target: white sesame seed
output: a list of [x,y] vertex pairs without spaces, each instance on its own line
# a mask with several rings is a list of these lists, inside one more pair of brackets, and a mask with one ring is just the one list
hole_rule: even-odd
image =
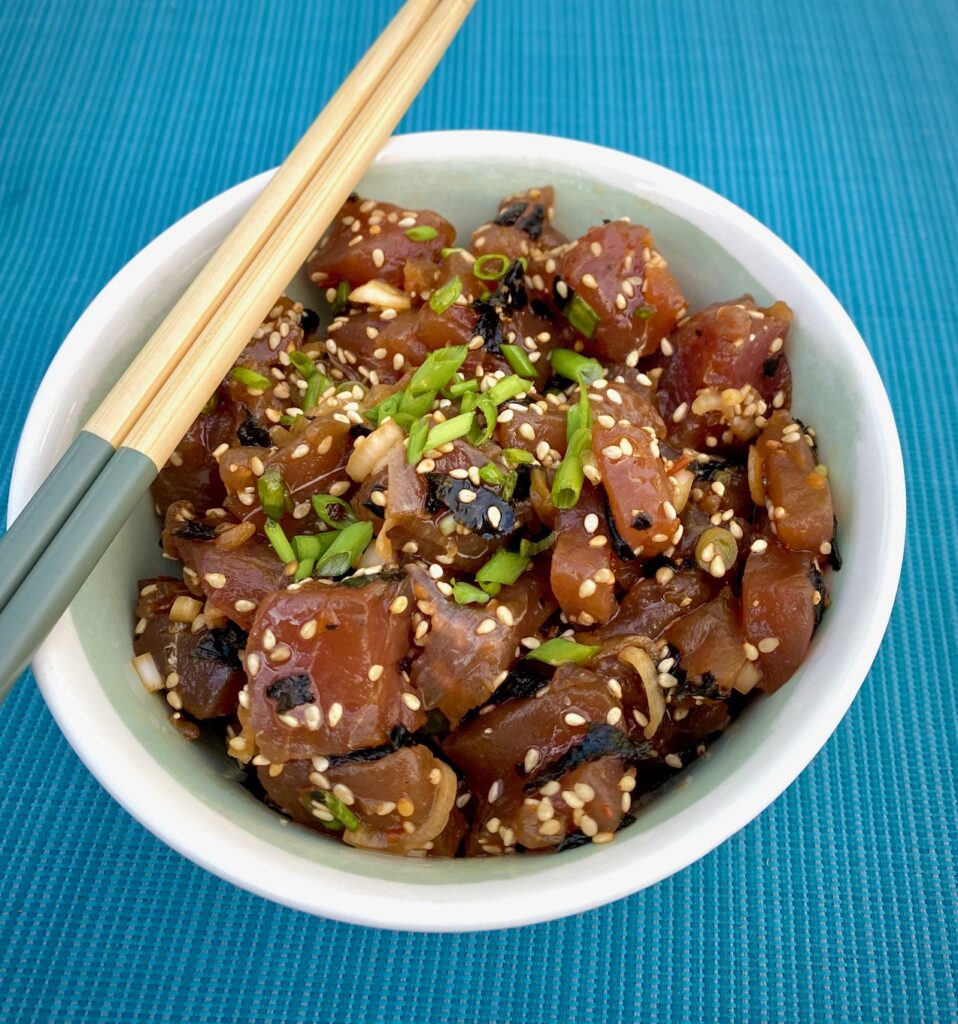
[[757,646],[759,651],[766,654],[774,652],[780,646],[780,640],[776,637],[768,637],[760,640]]
[[476,627],[475,631],[476,635],[484,635],[490,633],[496,628],[496,621],[491,618],[486,618]]
[[564,715],[564,720],[567,725],[574,727],[585,725],[588,719],[576,712],[569,712]]

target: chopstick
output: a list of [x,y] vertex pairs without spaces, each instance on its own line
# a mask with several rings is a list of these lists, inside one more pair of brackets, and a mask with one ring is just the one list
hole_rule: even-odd
[[[0,614],[0,700],[5,695],[28,658],[71,601],[206,402],[306,257],[427,79],[473,5],[474,0],[413,0],[405,7],[424,17],[405,44],[380,55],[389,64],[371,88],[353,94],[353,105],[343,102],[343,114],[350,108],[354,113],[292,198],[275,206],[284,210],[251,258],[230,263],[243,268],[230,276],[231,287],[160,381],[146,381],[140,370],[125,377],[136,398],[95,417],[90,423],[124,423],[122,443],[111,456],[111,443],[96,432],[85,433],[108,444],[106,456],[79,495],[73,511],[55,532]],[[77,454],[56,480],[59,488],[76,470],[79,459],[93,453]],[[211,262],[235,257],[224,243]]]
[[118,381],[0,542],[0,610],[4,607],[152,399],[219,308],[237,282],[360,111],[369,103],[395,58],[413,43],[428,18],[435,13],[440,0],[408,0],[339,88],[242,219],[236,225]]

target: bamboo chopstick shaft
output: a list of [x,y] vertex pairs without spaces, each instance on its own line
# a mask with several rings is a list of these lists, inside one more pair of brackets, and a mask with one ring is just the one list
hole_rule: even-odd
[[322,231],[331,220],[390,134],[432,71],[471,8],[475,0],[443,0],[420,33],[414,46],[407,49],[384,77],[373,102],[343,136],[324,165],[322,174],[315,176],[238,281],[228,297],[180,363],[172,377],[162,385],[128,435],[125,444],[147,456],[161,468],[266,315],[308,255]]
[[72,446],[0,542],[0,611],[6,605],[138,417],[212,317],[269,236],[274,231],[364,104],[370,102],[396,54],[408,49],[442,0],[408,0],[354,69],[248,211],[211,258],[97,410]]
[[207,324],[329,154],[356,115],[373,96],[396,53],[404,51],[414,41],[442,0],[408,0],[361,60],[304,135],[244,217],[223,242],[132,363],[84,428],[110,442],[116,448]]

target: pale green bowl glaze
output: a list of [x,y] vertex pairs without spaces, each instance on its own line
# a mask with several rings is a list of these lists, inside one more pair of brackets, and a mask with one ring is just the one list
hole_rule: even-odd
[[[234,765],[217,745],[185,742],[170,725],[164,704],[144,692],[130,665],[136,579],[177,568],[159,557],[157,520],[146,497],[36,658],[36,669],[45,697],[77,751],[109,790],[148,827],[186,855],[238,884],[289,905],[346,920],[408,929],[451,930],[510,926],[572,913],[639,889],[700,857],[762,810],[811,759],[847,709],[878,648],[897,586],[904,527],[904,484],[897,438],[884,390],[859,336],[828,290],[787,247],[745,214],[698,185],[635,158],[564,140],[488,133],[438,133],[395,138],[360,185],[359,192],[411,207],[433,207],[453,219],[462,237],[490,216],[499,197],[538,183],[557,186],[556,223],[571,237],[605,217],[627,216],[650,227],[693,307],[750,292],[760,303],[786,299],[798,314],[787,347],[795,379],[795,412],[818,429],[835,496],[846,568],[831,580],[833,602],[800,674],[774,698],[757,700],[705,757],[641,810],[637,823],[606,847],[584,847],[557,857],[523,856],[477,861],[421,861],[355,851],[285,822],[237,785]],[[14,513],[264,182],[264,175],[232,190],[187,217],[140,254],[100,295],[68,338],[37,397],[18,457],[10,502]],[[315,289],[301,276],[289,290],[309,305],[319,304]],[[884,537],[882,564],[871,557],[873,537]]]

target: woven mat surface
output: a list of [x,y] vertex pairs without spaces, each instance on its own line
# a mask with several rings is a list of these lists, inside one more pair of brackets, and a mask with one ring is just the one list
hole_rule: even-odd
[[[958,365],[953,317],[958,213],[958,10],[952,0],[797,0],[785,4],[752,0],[479,0],[478,8],[403,123],[405,131],[462,127],[520,129],[569,135],[651,158],[712,186],[766,222],[818,270],[860,326],[886,382],[901,430],[910,487],[910,533],[901,593],[885,644],[857,702],[811,768],[759,819],[704,860],[645,893],[572,919],[522,930],[441,937],[380,932],[309,918],[239,891],[178,857],[128,817],[81,767],[29,680],[0,708],[0,1020],[21,1022],[371,1022],[948,1021],[958,1020],[958,710],[955,641],[958,592],[950,491],[939,489],[953,444]],[[157,233],[209,196],[280,161],[394,9],[386,0],[170,0],[148,4],[106,0],[0,1],[0,307],[8,311],[0,337],[0,503],[30,399],[63,336],[109,277]]]

